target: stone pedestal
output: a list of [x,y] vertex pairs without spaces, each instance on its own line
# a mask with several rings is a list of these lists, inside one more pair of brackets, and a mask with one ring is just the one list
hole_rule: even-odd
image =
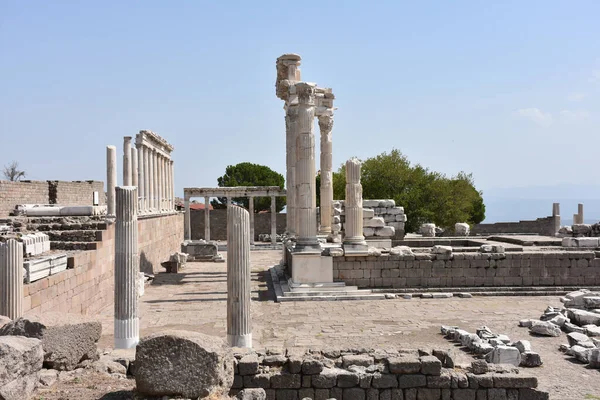
[[107,146],[107,202],[107,215],[113,217],[115,216],[115,190],[117,183],[117,165],[116,146]]
[[138,292],[138,279],[139,267],[138,244],[137,197],[137,188],[129,186],[130,187],[117,187],[116,192],[116,204],[117,208],[115,230],[115,264],[114,339],[116,349],[125,349],[135,347],[139,341]]
[[22,307],[23,297],[23,244],[13,239],[10,239],[4,243],[0,242],[0,314],[14,320],[22,316],[23,311]]
[[295,251],[306,252],[315,252],[320,254],[321,250],[317,235],[316,187],[314,123],[315,101],[315,84],[300,82],[295,85],[298,101],[298,133],[296,143],[296,168],[295,172],[296,188],[296,198],[297,239]]
[[239,206],[229,206],[227,210],[227,295],[227,335],[228,343],[233,347],[252,347],[251,312],[250,308],[251,302],[250,238],[250,220],[248,212]]
[[322,256],[319,254],[297,253],[295,252],[291,254],[292,260],[292,284],[320,284],[333,282],[333,258]]
[[362,195],[362,186],[360,182],[361,172],[361,162],[356,158],[352,158],[346,162],[346,192],[345,211],[346,215],[345,230],[345,236],[343,240],[343,246],[346,255],[360,255],[368,253],[368,246],[363,235],[363,218]]

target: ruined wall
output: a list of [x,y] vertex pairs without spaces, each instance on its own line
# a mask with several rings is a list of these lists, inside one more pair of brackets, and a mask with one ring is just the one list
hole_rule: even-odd
[[[414,400],[461,399],[468,400],[483,399],[548,400],[548,394],[537,389],[537,378],[522,371],[509,373],[486,372],[456,369],[447,352],[433,351],[437,356],[421,355],[415,350],[384,350],[370,352],[348,349],[341,350],[330,349],[322,351],[312,351],[307,355],[291,355],[255,353],[236,354],[234,382],[230,394],[235,395],[243,388],[264,388],[267,400],[289,399],[293,400],[309,398],[317,400],[334,399],[354,400],[377,399],[397,400],[408,399]],[[289,349],[282,354],[291,353]]]
[[548,251],[546,252],[513,252],[498,254],[466,253],[455,253],[451,255],[421,254],[401,256],[385,254],[380,256],[333,257],[334,280],[365,288],[465,287],[484,286],[581,286],[600,285],[600,260],[593,251]]
[[548,216],[550,217],[540,218],[531,221],[527,220],[516,222],[502,222],[490,224],[477,224],[471,228],[471,235],[483,235],[507,233],[536,234],[554,236],[560,226],[560,222],[556,225],[555,218],[559,218],[560,221],[560,216],[556,217]]
[[93,192],[98,191],[99,206],[105,204],[104,184],[100,181],[21,181],[17,182],[5,181],[0,181],[0,216],[7,216],[19,204],[51,204],[74,205],[93,205]]
[[[103,308],[112,304],[114,300],[114,282],[115,226],[111,223],[103,233],[101,242],[96,242],[96,250],[83,251],[74,253],[69,256],[67,270],[24,286],[24,294],[23,311],[28,314],[34,314],[51,311],[88,314],[92,315],[97,313]],[[180,245],[183,238],[183,213],[158,217],[138,220],[138,227],[140,259],[140,266],[148,270],[161,271],[160,262],[168,260],[170,254],[180,250]]]
[[[210,240],[226,240],[227,236],[227,214],[226,209],[218,209],[214,210],[210,210]],[[204,210],[191,210],[191,234],[192,240],[204,239]],[[271,213],[254,214],[255,236],[255,240],[258,240],[258,234],[271,234]],[[277,223],[277,233],[282,235],[285,231],[286,225],[286,214],[278,213],[276,217]]]

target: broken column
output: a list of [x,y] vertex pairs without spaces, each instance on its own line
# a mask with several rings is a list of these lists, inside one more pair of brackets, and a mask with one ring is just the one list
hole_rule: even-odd
[[362,195],[362,186],[360,182],[361,172],[361,163],[358,159],[353,157],[346,162],[346,190],[345,211],[346,215],[345,228],[345,236],[343,242],[344,249],[346,254],[351,253],[366,253],[368,250],[368,246],[363,235],[363,218]]
[[204,238],[206,241],[210,240],[210,197],[206,196],[204,199],[205,203],[205,210],[204,214],[205,222],[205,229]]
[[579,203],[578,206],[578,224],[584,224],[584,205],[581,203]]
[[123,186],[131,186],[132,182],[132,178],[131,171],[132,167],[131,158],[131,143],[132,137],[128,136],[124,136],[123,155]]
[[227,210],[227,336],[229,345],[233,347],[252,347],[251,315],[250,311],[251,295],[250,254],[250,226],[249,213],[241,207],[235,206],[229,206]]
[[114,322],[114,341],[116,349],[134,348],[139,340],[138,295],[138,275],[139,269],[138,246],[137,205],[137,191],[136,187],[116,187],[116,208],[115,241],[115,270],[114,275],[115,279]]
[[286,191],[287,195],[286,230],[289,236],[294,237],[296,234],[295,201],[295,187],[296,139],[297,103],[297,98],[295,91],[294,84],[300,80],[300,67],[301,57],[296,54],[284,54],[277,59],[276,64],[277,75],[276,80],[276,96],[286,102],[284,108],[286,112],[285,120],[286,128]]
[[248,211],[250,220],[249,224],[250,228],[250,244],[253,245],[255,244],[254,235],[255,235],[254,222],[254,199],[251,195],[248,199],[249,203]]
[[276,218],[277,214],[276,209],[276,198],[275,196],[271,196],[271,241],[272,245],[276,245],[277,241],[277,223]]
[[321,252],[320,245],[317,238],[315,162],[314,116],[315,110],[315,85],[311,83],[301,82],[295,85],[298,96],[298,130],[296,152],[296,168],[295,172],[296,188],[296,206],[297,234],[296,251]]
[[320,167],[321,171],[320,190],[320,224],[319,233],[325,235],[331,235],[332,203],[333,203],[332,160],[332,139],[333,117],[333,108],[328,107],[324,114],[318,117],[321,138],[320,143]]
[[184,223],[184,240],[191,240],[191,218],[190,201],[189,197],[185,196],[184,197],[184,206],[185,210]]
[[107,216],[115,216],[115,190],[117,183],[117,164],[116,147],[109,145],[107,148]]
[[553,229],[552,236],[556,235],[559,232],[561,224],[560,209],[560,203],[553,203],[552,213],[553,221]]
[[13,239],[10,239],[4,243],[0,242],[0,314],[14,320],[22,316],[23,311],[22,307],[23,297],[23,244]]

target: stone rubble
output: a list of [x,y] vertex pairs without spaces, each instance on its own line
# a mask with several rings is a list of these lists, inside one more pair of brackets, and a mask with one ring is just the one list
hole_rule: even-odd
[[493,333],[488,327],[484,326],[478,329],[476,334],[470,333],[455,326],[441,326],[441,334],[447,339],[461,344],[477,356],[483,356],[488,363],[495,364],[510,364],[516,367],[520,366],[525,367],[537,367],[543,364],[539,354],[532,350],[530,342],[525,340],[520,340],[512,343],[509,337],[505,335]]
[[[367,238],[386,238],[403,239],[405,224],[407,219],[403,207],[396,207],[394,200],[363,200],[363,235]],[[346,215],[345,210],[345,200],[338,200],[333,202],[332,231],[337,232],[342,232],[346,229],[345,222]]]

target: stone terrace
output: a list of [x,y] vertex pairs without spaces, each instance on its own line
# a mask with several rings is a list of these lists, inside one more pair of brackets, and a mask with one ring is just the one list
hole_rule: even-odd
[[[267,267],[279,262],[281,251],[252,251],[253,300],[252,307],[254,347],[258,349],[291,347],[302,348],[346,347],[454,349],[439,333],[440,324],[453,324],[474,332],[480,325],[486,325],[496,332],[508,334],[512,340],[529,339],[535,351],[539,352],[544,362],[543,367],[527,370],[539,378],[539,389],[550,392],[552,399],[583,399],[587,395],[600,396],[600,371],[588,369],[559,352],[558,346],[567,340],[564,336],[558,338],[530,336],[527,330],[517,327],[519,319],[538,318],[547,305],[560,305],[558,297],[477,297],[470,299],[429,299],[362,301],[275,303],[268,289]],[[179,274],[159,274],[141,299],[141,336],[171,328],[198,331],[224,338],[226,334],[226,264],[192,262]],[[104,334],[100,346],[113,347],[113,307],[107,307],[101,313]],[[456,348],[456,357],[460,363],[470,363],[472,357]]]

